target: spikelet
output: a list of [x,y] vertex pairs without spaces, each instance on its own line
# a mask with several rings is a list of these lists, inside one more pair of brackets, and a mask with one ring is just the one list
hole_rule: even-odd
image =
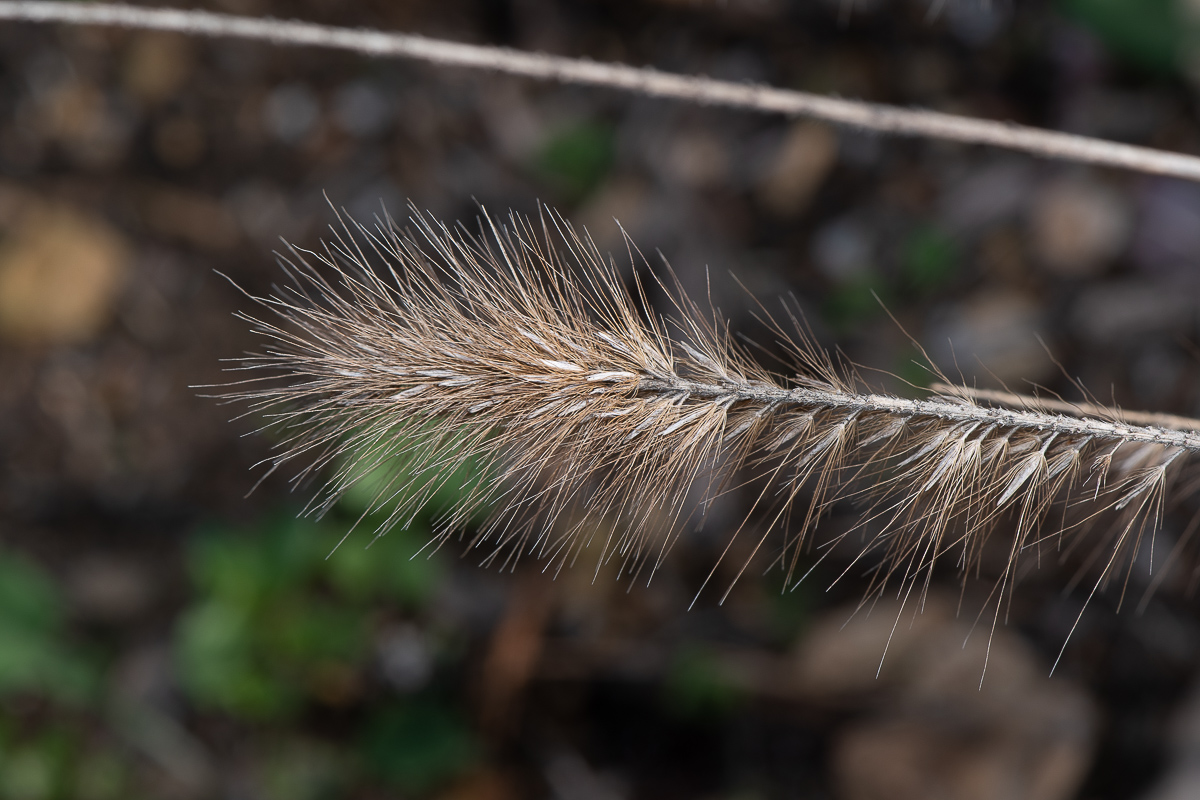
[[[591,547],[599,564],[618,559],[631,576],[652,576],[701,502],[743,479],[760,488],[755,513],[771,508],[761,522],[743,525],[733,536],[755,536],[755,552],[779,529],[786,544],[775,555],[791,581],[820,514],[841,497],[857,499],[865,510],[854,536],[863,543],[855,565],[868,567],[870,596],[892,587],[904,597],[923,592],[937,563],[949,559],[967,573],[1004,520],[1008,563],[993,592],[997,615],[1025,554],[1073,546],[1100,516],[1111,517],[1092,556],[1100,589],[1151,544],[1167,493],[1200,444],[1189,420],[1159,419],[1133,425],[1114,410],[982,393],[945,385],[924,400],[869,393],[798,330],[790,334],[766,317],[795,359],[796,374],[783,377],[756,365],[715,314],[704,314],[672,285],[676,316],[672,322],[651,314],[637,271],[631,292],[592,241],[549,210],[537,222],[511,214],[506,225],[484,214],[478,234],[447,227],[413,208],[408,231],[387,220],[373,229],[346,221],[322,254],[293,249],[283,263],[293,282],[270,297],[254,299],[276,318],[245,317],[269,343],[263,352],[240,360],[252,377],[225,388],[225,397],[246,401],[282,433],[273,466],[296,464],[298,481],[321,475],[326,484],[311,508],[323,512],[352,485],[385,473],[374,507],[389,511],[377,533],[406,524],[436,490],[461,478],[464,463],[490,464],[491,478],[466,486],[438,529],[439,542],[470,528],[486,562],[509,564],[521,553],[532,553],[558,568]],[[1042,526],[1056,503],[1074,511]],[[480,526],[471,523],[483,509],[491,514]]]

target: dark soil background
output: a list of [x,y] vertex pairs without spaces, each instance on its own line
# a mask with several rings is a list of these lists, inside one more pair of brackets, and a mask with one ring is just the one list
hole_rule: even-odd
[[[948,562],[922,614],[898,616],[891,597],[849,621],[865,580],[836,556],[788,593],[780,571],[750,570],[723,605],[711,589],[688,607],[750,498],[726,497],[647,588],[580,566],[551,580],[532,559],[503,574],[450,550],[408,560],[424,544],[429,516],[367,549],[365,532],[328,555],[363,506],[350,496],[325,520],[295,519],[312,490],[272,474],[250,496],[273,440],[194,386],[226,382],[221,363],[257,346],[236,312],[253,306],[230,282],[260,295],[282,276],[271,253],[285,240],[315,248],[340,207],[362,221],[413,204],[449,221],[551,204],[620,258],[626,250],[614,217],[648,255],[660,251],[696,298],[710,294],[738,331],[761,336],[752,300],[792,296],[817,336],[895,392],[930,380],[907,330],[947,372],[980,386],[1044,387],[1079,400],[1071,374],[1105,403],[1189,415],[1200,413],[1196,310],[1200,302],[1200,185],[1041,161],[997,150],[873,135],[806,122],[337,53],[147,33],[3,24],[0,41],[0,798],[614,798],[1109,798],[1197,796],[1200,708],[1190,697],[1200,655],[1193,558],[1168,558],[1196,510],[1182,495],[1131,569],[1084,608],[1095,573],[1073,582],[1088,554],[1047,554],[1006,605],[983,671],[991,611],[976,624],[1004,555],[964,585]],[[392,29],[1002,119],[1191,153],[1200,152],[1200,6],[1189,0],[725,0],[211,1],[210,10]],[[835,531],[856,519],[849,506],[821,524]]]

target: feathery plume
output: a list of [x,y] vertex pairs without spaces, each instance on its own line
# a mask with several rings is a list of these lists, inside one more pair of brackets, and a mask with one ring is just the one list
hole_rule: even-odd
[[[600,564],[618,558],[629,576],[652,575],[692,516],[687,499],[724,492],[735,478],[757,488],[756,510],[772,508],[761,523],[745,523],[730,537],[754,536],[755,553],[778,528],[787,542],[775,557],[792,581],[820,514],[840,498],[857,499],[865,509],[857,529],[831,536],[825,547],[852,534],[863,541],[854,565],[868,566],[869,597],[892,587],[903,597],[921,597],[937,563],[951,558],[965,574],[976,564],[1004,519],[1008,561],[991,595],[997,618],[1026,555],[1074,547],[1102,514],[1115,518],[1086,559],[1099,573],[1093,592],[1113,581],[1153,539],[1168,491],[1200,446],[1192,421],[1166,417],[1135,425],[1114,408],[1057,403],[942,384],[925,400],[874,394],[812,342],[799,323],[791,332],[762,312],[795,361],[795,373],[784,377],[758,366],[715,313],[703,313],[673,284],[636,269],[631,291],[591,240],[548,209],[537,221],[510,214],[506,223],[483,214],[479,234],[447,226],[412,208],[409,230],[387,219],[373,229],[346,220],[321,254],[293,248],[282,262],[292,283],[257,302],[275,318],[244,317],[268,343],[264,352],[239,360],[252,376],[226,388],[224,397],[246,401],[283,434],[273,465],[298,464],[298,481],[331,471],[312,508],[321,513],[352,485],[385,474],[372,506],[387,513],[376,534],[406,523],[441,486],[461,480],[465,463],[489,464],[489,478],[464,485],[438,529],[437,542],[469,529],[486,562],[509,564],[522,552],[534,553],[558,568],[593,546]],[[642,275],[649,275],[673,297],[675,317],[668,320],[650,312]],[[1072,512],[1051,530],[1042,524],[1056,505]],[[472,527],[481,510],[491,511],[487,521]]]

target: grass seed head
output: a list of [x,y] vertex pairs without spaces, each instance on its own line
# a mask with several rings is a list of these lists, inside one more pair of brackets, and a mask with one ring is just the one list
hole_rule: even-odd
[[[841,540],[862,542],[847,571],[866,568],[868,596],[923,597],[936,565],[948,559],[968,575],[1003,531],[1007,561],[991,594],[996,620],[1024,561],[1048,548],[1070,552],[1101,517],[1116,517],[1109,534],[1095,536],[1091,553],[1101,589],[1152,543],[1170,486],[1200,447],[1200,437],[1189,420],[1127,422],[1117,410],[939,385],[937,394],[917,400],[873,393],[814,344],[802,325],[781,326],[763,309],[763,317],[795,359],[794,372],[784,376],[758,366],[715,313],[703,311],[681,292],[670,273],[636,263],[631,288],[590,239],[547,208],[539,218],[481,216],[478,233],[448,226],[412,208],[407,228],[386,219],[373,228],[345,219],[321,253],[293,249],[281,262],[291,281],[269,297],[253,298],[266,315],[246,316],[265,345],[237,365],[250,376],[224,388],[224,396],[245,402],[281,435],[272,466],[295,465],[297,479],[323,482],[310,509],[322,514],[351,487],[371,481],[378,534],[407,522],[444,486],[459,490],[437,529],[435,547],[463,533],[484,562],[511,566],[521,553],[536,555],[557,570],[590,549],[600,565],[617,560],[625,576],[651,578],[699,508],[730,487],[755,487],[751,515],[729,538],[754,537],[749,552],[765,550],[772,533],[783,532],[773,557],[791,582],[801,577],[802,554],[815,544],[819,561]],[[851,530],[815,539],[821,513],[843,498],[858,501],[863,516]],[[653,314],[646,296],[650,281],[667,290],[674,307],[671,319]],[[469,463],[489,464],[488,479],[455,486]]]

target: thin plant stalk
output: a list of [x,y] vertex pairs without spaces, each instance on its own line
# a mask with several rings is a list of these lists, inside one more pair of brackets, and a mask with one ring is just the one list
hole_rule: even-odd
[[346,28],[299,21],[249,17],[194,10],[139,7],[112,3],[76,3],[57,0],[0,0],[0,20],[34,23],[58,23],[179,32],[187,35],[260,41],[283,46],[316,47],[349,51],[372,57],[412,59],[444,67],[471,69],[541,80],[596,87],[683,102],[816,119],[868,131],[993,146],[1044,157],[1200,181],[1200,157],[999,121],[825,96],[795,90],[670,73],[648,68],[441,40],[413,34]]

